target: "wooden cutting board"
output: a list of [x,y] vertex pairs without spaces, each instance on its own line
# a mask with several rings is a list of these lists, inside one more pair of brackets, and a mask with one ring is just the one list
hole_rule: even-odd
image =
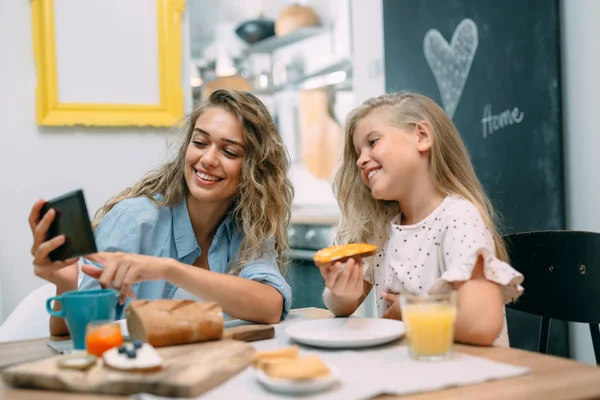
[[223,334],[223,338],[227,338],[249,342],[260,340],[272,339],[275,335],[275,328],[271,325],[266,325],[254,324],[252,325],[242,325],[230,328],[225,329]]
[[10,367],[2,371],[2,377],[6,383],[14,387],[33,388],[119,395],[128,395],[136,393],[146,393],[169,397],[196,397],[224,382],[239,373],[249,365],[255,350],[251,345],[238,339],[243,339],[248,341],[272,338],[274,334],[274,327],[267,325],[248,325],[227,329],[224,333],[224,339],[210,342],[159,348],[157,350],[163,360],[163,369],[157,372],[147,373],[128,373],[105,368],[100,359],[93,367],[86,371],[67,370],[58,368],[56,362],[58,356]]

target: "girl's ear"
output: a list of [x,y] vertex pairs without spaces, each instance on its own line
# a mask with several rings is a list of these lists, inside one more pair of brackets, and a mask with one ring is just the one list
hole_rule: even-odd
[[417,147],[420,152],[424,152],[429,150],[433,144],[433,134],[431,124],[427,121],[421,121],[417,123],[415,128],[417,136]]

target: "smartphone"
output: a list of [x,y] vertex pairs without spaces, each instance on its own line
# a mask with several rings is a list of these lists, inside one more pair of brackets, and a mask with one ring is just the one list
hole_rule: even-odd
[[97,252],[96,244],[93,234],[91,223],[89,218],[83,191],[80,189],[65,194],[61,196],[48,201],[44,205],[40,214],[40,219],[51,209],[55,210],[56,214],[49,228],[46,237],[47,241],[61,234],[65,235],[66,240],[64,244],[49,253],[49,257],[51,261],[62,261],[67,259]]

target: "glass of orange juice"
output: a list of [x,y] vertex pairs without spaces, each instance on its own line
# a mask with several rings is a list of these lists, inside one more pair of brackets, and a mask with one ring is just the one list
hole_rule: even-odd
[[118,347],[124,343],[124,338],[122,334],[120,324],[115,321],[100,320],[88,323],[86,330],[86,349],[88,353],[100,357],[106,351],[114,347]]
[[437,361],[449,359],[452,352],[454,337],[454,328],[457,310],[456,303],[456,292],[452,291],[448,293],[429,295],[415,295],[409,294],[401,295],[400,304],[402,312],[402,317],[407,329],[406,335],[411,359],[427,361]]

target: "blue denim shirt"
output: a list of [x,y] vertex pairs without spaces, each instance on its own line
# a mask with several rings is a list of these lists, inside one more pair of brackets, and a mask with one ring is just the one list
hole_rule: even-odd
[[[99,252],[122,252],[173,258],[185,264],[192,265],[202,252],[195,237],[187,208],[186,200],[176,207],[157,207],[148,197],[128,198],[118,203],[105,215],[95,231],[96,246]],[[212,272],[227,273],[228,263],[240,249],[244,236],[228,214],[218,228],[208,252],[208,263]],[[271,285],[281,293],[284,299],[284,305],[281,319],[284,319],[290,310],[292,297],[291,288],[282,276],[277,265],[274,251],[244,266],[239,273],[240,277]],[[171,299],[178,288],[175,285],[164,280],[141,282],[133,285],[132,290],[138,299]],[[98,289],[100,286],[98,281],[84,274],[79,290]],[[125,318],[122,314],[123,307],[117,306],[117,319]],[[92,262],[85,259],[86,264]]]

